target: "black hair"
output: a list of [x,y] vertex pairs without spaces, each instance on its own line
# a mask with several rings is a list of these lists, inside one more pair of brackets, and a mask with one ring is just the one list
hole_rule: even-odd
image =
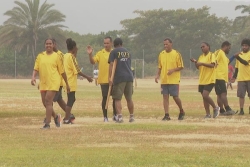
[[209,47],[209,51],[210,49],[210,45],[206,42],[201,42],[204,44]]
[[47,38],[46,40],[45,38],[44,44],[45,44],[47,40],[51,40],[53,44],[55,44],[55,40],[52,38]]
[[108,36],[103,39],[109,39],[110,41],[111,42],[112,42],[112,38],[109,36]]
[[74,47],[76,47],[76,42],[70,38],[69,37],[66,41],[68,51],[69,50],[73,50]]
[[172,39],[170,38],[165,38],[164,41],[169,41],[169,43],[172,43]]
[[250,46],[250,39],[246,38],[242,40],[241,45],[241,46],[245,44],[249,46]]
[[51,38],[54,44],[56,43],[56,42],[55,38]]
[[120,45],[121,47],[123,43],[123,42],[121,38],[116,38],[114,41],[114,47],[116,47]]
[[227,41],[224,41],[221,46],[221,48],[225,47],[226,46],[230,46],[232,44]]

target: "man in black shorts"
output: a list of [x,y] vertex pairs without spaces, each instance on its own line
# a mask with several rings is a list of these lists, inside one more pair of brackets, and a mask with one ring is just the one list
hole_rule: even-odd
[[[134,105],[132,100],[133,88],[133,74],[131,68],[131,55],[126,48],[122,47],[123,42],[121,38],[116,38],[113,43],[114,43],[114,48],[116,48],[111,51],[108,62],[110,63],[109,70],[109,85],[113,85],[112,96],[112,97],[115,101],[115,105],[118,116],[116,123],[121,123],[123,122],[122,113],[122,109],[121,100],[124,93],[125,97],[125,98],[127,102],[127,106],[130,114],[129,122],[133,122],[134,120],[134,114],[133,116],[134,110]],[[115,68],[113,82],[111,79],[113,64],[115,60],[117,61],[116,70]]]
[[[226,55],[227,54],[229,53],[231,46],[231,45],[228,41],[224,41],[221,46],[221,49],[218,50],[214,53],[216,57],[216,65],[217,63],[216,71],[216,75],[215,90],[217,97],[217,101],[218,105],[220,108],[220,114],[225,115],[234,115],[235,113],[229,106],[227,98],[227,91],[226,84],[228,81],[228,68],[229,60]],[[225,110],[224,108],[225,106]]]

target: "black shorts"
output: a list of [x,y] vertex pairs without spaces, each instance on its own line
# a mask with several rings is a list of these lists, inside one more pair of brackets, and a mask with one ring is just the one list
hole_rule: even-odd
[[227,93],[226,83],[225,80],[220,80],[216,79],[215,88],[216,95],[221,95],[223,93]]
[[60,86],[58,93],[57,91],[54,97],[53,102],[56,102],[61,100],[62,98],[62,88],[64,87]]
[[209,92],[211,92],[214,86],[213,82],[212,84],[204,85],[199,85],[198,88],[198,92],[203,93],[203,90],[205,90]]

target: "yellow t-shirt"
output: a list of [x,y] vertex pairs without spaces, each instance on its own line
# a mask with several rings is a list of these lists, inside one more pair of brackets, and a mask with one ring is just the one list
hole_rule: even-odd
[[[64,59],[64,55],[59,49],[56,53],[60,55],[62,60]],[[64,81],[61,75],[61,81],[60,86],[64,86]]]
[[[210,84],[215,83],[216,72],[215,68],[211,68],[203,66],[199,66],[199,85],[206,85]],[[215,55],[211,52],[210,51],[207,55],[201,54],[198,60],[198,62],[200,62],[210,64],[215,63],[216,61]]]
[[160,53],[158,59],[158,68],[161,69],[161,74],[160,78],[161,80],[161,84],[179,84],[180,80],[180,71],[175,72],[170,75],[167,75],[168,71],[168,70],[180,67],[184,67],[182,58],[181,54],[177,51],[173,49],[172,50],[172,51],[168,53],[165,50]]
[[249,64],[249,65],[245,65],[241,63],[236,59],[236,63],[235,68],[239,68],[238,69],[237,81],[250,81],[250,52],[249,50],[247,53],[240,52],[243,53],[239,55],[242,59],[247,61]]
[[67,76],[68,83],[70,88],[70,92],[76,91],[77,87],[77,76],[80,71],[80,69],[79,69],[77,61],[74,55],[70,53],[66,53],[64,56],[64,64],[65,72]]
[[98,75],[98,83],[101,84],[105,84],[109,83],[108,77],[109,71],[109,65],[108,61],[110,52],[108,52],[104,49],[100,50],[93,58],[95,63],[98,63],[99,74]]
[[214,53],[216,57],[216,65],[217,63],[216,70],[216,79],[221,80],[225,80],[223,81],[228,82],[228,66],[229,60],[226,55],[224,51],[220,49],[218,50]]
[[61,80],[61,74],[64,73],[64,69],[63,62],[62,58],[58,54],[54,52],[50,55],[46,55],[48,54],[45,52],[43,52],[39,54],[38,55],[35,62],[34,69],[35,70],[39,72],[39,80],[40,78],[39,89],[41,90],[45,90],[58,91],[60,86]]

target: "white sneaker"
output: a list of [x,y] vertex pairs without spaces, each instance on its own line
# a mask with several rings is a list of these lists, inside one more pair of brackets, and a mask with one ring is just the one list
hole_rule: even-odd
[[107,117],[104,117],[104,122],[109,122]]
[[219,106],[214,109],[213,118],[215,118],[219,116],[220,111],[220,107]]

